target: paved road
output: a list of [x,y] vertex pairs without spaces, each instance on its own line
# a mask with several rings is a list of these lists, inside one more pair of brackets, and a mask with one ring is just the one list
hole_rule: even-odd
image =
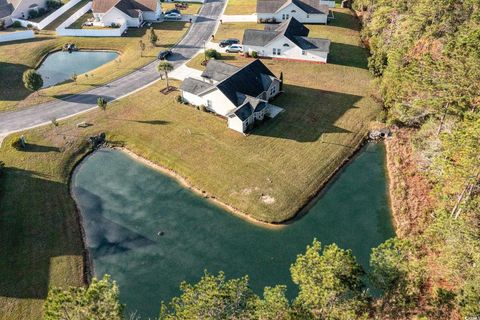
[[[9,133],[37,126],[48,123],[53,119],[60,119],[80,113],[96,107],[96,101],[99,96],[105,97],[110,101],[129,94],[155,81],[159,78],[159,74],[156,69],[157,62],[153,62],[134,72],[110,83],[85,92],[67,97],[65,99],[47,103],[15,111],[0,113],[0,140]],[[204,42],[210,40],[211,36],[214,32],[217,22],[223,11],[225,0],[206,0],[197,18],[184,38],[175,46],[170,60],[175,67],[178,67],[194,56],[204,46]]]

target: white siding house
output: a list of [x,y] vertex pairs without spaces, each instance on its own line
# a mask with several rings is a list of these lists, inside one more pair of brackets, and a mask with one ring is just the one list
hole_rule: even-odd
[[122,25],[126,23],[128,27],[138,27],[145,21],[152,21],[160,19],[162,10],[161,4],[159,0],[93,0],[92,11],[95,20],[94,24],[102,26],[110,26],[113,24]]
[[269,100],[279,94],[280,90],[280,82],[260,60],[256,60],[242,68],[220,62],[211,59],[202,75],[202,80],[190,78],[185,79],[181,87],[182,99],[187,102],[193,105],[204,105],[208,110],[226,118],[228,127],[236,131],[244,133],[252,129],[255,123],[259,121],[263,121],[271,107],[279,108],[268,104]]
[[243,41],[242,41],[244,53],[251,55],[255,52],[261,57],[268,57],[278,59],[284,59],[315,62],[322,63],[326,63],[329,54],[330,40],[317,38],[308,38],[309,30],[294,18],[292,17],[286,21],[278,25],[266,25],[265,30],[247,29],[244,33]]
[[46,4],[47,0],[0,0],[0,20],[4,21],[6,26],[10,26],[13,22],[12,18],[13,19],[29,19],[29,10],[37,10],[41,8],[46,8]]
[[292,17],[302,23],[308,23],[327,24],[330,12],[328,4],[321,4],[319,0],[257,0],[257,18],[259,22],[280,22],[285,21]]

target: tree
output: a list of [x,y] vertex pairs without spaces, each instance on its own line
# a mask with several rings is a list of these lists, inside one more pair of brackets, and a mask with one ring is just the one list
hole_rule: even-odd
[[409,241],[396,238],[391,238],[372,250],[370,261],[371,270],[369,276],[373,285],[382,292],[382,296],[380,300],[379,314],[384,317],[388,314],[402,316],[407,316],[418,304],[424,279],[424,267],[414,258],[415,249]]
[[254,319],[269,320],[288,320],[293,319],[292,312],[290,307],[289,302],[285,295],[286,290],[286,286],[278,285],[274,287],[266,287],[264,290],[263,299],[258,299],[256,303],[255,308]]
[[23,81],[25,88],[26,88],[31,91],[37,92],[43,85],[43,80],[40,74],[38,73],[33,69],[28,69],[30,70],[26,70],[23,74]]
[[248,285],[248,276],[238,279],[226,280],[223,271],[216,276],[212,275],[205,271],[205,274],[197,284],[191,285],[183,282],[180,287],[182,294],[178,297],[173,298],[168,304],[162,302],[160,315],[160,319],[169,320],[179,320],[202,319],[206,320],[223,319],[248,319],[252,317],[254,310],[254,305],[257,299]]
[[145,43],[141,40],[139,40],[139,47],[141,55],[141,57],[143,57],[143,53],[146,47]]
[[168,73],[173,70],[173,65],[170,63],[166,61],[163,61],[159,63],[157,67],[158,72],[163,72],[165,75],[167,88],[170,88],[169,83]]
[[307,246],[306,253],[298,256],[295,262],[290,269],[293,282],[299,286],[299,293],[294,302],[294,307],[307,318],[314,319],[357,319],[365,317],[368,305],[362,279],[364,271],[356,261],[351,251],[341,249],[334,244],[326,246],[321,253],[321,243],[315,239],[311,246]]
[[121,320],[124,307],[119,301],[119,290],[115,281],[111,281],[109,276],[105,275],[102,280],[93,279],[91,284],[87,288],[83,287],[69,287],[68,289],[54,288],[49,291],[44,307],[44,320],[82,320],[86,319],[107,320]]
[[154,30],[152,26],[149,30],[150,34],[149,36],[149,40],[152,46],[156,46],[157,41],[158,39],[157,35],[156,35]]
[[107,105],[108,103],[106,99],[102,97],[98,97],[97,100],[97,106],[104,111],[106,111]]

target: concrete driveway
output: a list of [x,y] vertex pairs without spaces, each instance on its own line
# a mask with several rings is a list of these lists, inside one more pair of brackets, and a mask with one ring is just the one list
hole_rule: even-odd
[[[96,101],[98,97],[103,97],[110,101],[124,97],[152,84],[159,79],[159,74],[155,68],[159,62],[155,61],[125,76],[107,84],[82,93],[69,96],[61,99],[15,111],[0,113],[0,140],[10,133],[50,123],[52,119],[63,119],[96,108]],[[195,21],[183,39],[172,49],[173,53],[169,59],[176,69],[197,54],[216,31],[217,23],[225,7],[225,0],[207,0],[202,7]]]

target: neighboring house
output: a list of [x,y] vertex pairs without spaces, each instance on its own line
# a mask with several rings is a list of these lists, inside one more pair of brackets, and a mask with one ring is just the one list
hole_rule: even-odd
[[320,0],[320,4],[325,5],[326,5],[330,8],[335,8],[336,4],[337,3],[333,0]]
[[329,6],[326,4],[321,4],[321,0],[257,0],[257,18],[259,22],[279,22],[287,20],[292,16],[302,23],[316,23],[327,24],[328,19],[330,12]]
[[6,26],[12,25],[14,18],[21,19],[28,19],[30,9],[31,10],[37,10],[40,8],[46,8],[46,0],[0,0],[0,20],[5,21]]
[[279,108],[268,103],[269,100],[279,94],[280,90],[280,80],[259,60],[255,60],[242,68],[214,60],[210,60],[201,76],[202,80],[191,78],[186,78],[180,87],[183,100],[191,104],[199,106],[203,105],[210,111],[227,118],[229,128],[239,132],[244,133],[252,129],[255,122],[263,120],[265,116],[271,116],[271,111]]
[[126,23],[128,27],[140,27],[144,21],[154,21],[160,19],[162,12],[161,4],[159,0],[93,0],[92,9],[93,15],[95,19],[94,25],[109,26],[113,24],[122,25]]
[[326,63],[329,52],[330,44],[330,40],[326,39],[308,37],[309,29],[291,16],[288,20],[280,24],[273,25],[269,24],[265,25],[265,30],[247,29],[244,32],[243,41],[243,52],[251,55],[255,51],[259,57],[270,57],[280,59],[300,60]]

